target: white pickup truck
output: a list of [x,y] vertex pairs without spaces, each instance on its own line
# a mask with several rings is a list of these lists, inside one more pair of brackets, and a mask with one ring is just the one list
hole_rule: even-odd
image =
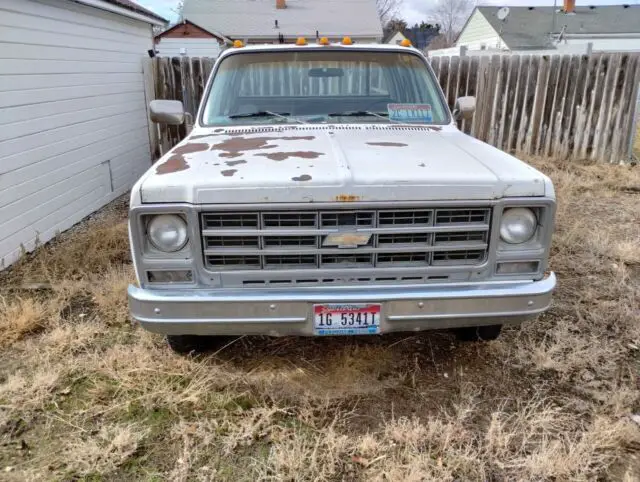
[[[557,278],[547,268],[555,211],[555,191],[549,178],[522,161],[460,132],[456,119],[471,118],[476,103],[472,97],[461,97],[451,113],[427,59],[412,47],[384,45],[353,45],[347,39],[339,44],[299,42],[295,45],[236,46],[223,52],[215,64],[191,131],[186,138],[158,161],[133,187],[130,206],[130,243],[139,284],[128,289],[131,316],[148,330],[168,335],[170,347],[180,352],[203,349],[234,335],[357,335],[453,328],[463,340],[495,339],[503,324],[515,324],[547,310]],[[179,125],[185,118],[180,101],[153,101],[150,108],[153,121]]]

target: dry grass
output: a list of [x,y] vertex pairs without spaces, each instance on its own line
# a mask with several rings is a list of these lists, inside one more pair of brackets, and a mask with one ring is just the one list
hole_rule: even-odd
[[377,338],[305,339],[242,338],[215,356],[195,359],[173,355],[160,338],[128,324],[125,289],[133,277],[127,249],[125,206],[89,222],[0,275],[0,478],[11,480],[499,480],[639,480],[640,431],[630,416],[640,410],[638,371],[640,367],[640,219],[638,213],[640,169],[636,167],[561,164],[536,160],[532,161],[555,179],[560,204],[551,265],[561,280],[552,310],[536,321],[506,332],[500,341],[482,345],[460,345],[447,332]]
[[638,126],[638,127],[634,141],[633,148],[634,153],[636,157],[640,159],[640,123],[639,121]]

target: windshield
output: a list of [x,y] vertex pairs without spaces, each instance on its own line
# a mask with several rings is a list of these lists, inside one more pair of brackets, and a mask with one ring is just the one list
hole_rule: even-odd
[[230,55],[222,60],[217,70],[205,104],[202,121],[203,125],[229,125],[303,123],[371,123],[410,122],[420,124],[444,124],[448,122],[448,110],[442,101],[439,89],[424,60],[415,54],[392,51],[338,51],[329,49],[314,51],[290,51],[243,53]]

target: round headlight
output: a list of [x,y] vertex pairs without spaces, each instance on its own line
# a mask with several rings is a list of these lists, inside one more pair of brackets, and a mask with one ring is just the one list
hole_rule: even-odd
[[173,252],[178,251],[184,247],[188,238],[187,227],[185,222],[180,216],[173,214],[164,214],[153,217],[149,223],[147,230],[150,242],[157,249],[164,252]]
[[536,232],[537,226],[537,220],[536,216],[532,210],[527,208],[512,208],[504,211],[501,222],[500,229],[500,237],[506,242],[512,244],[519,244],[530,240]]

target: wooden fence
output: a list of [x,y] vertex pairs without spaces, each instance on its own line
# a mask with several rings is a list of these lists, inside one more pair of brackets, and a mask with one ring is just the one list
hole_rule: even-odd
[[[473,119],[462,123],[460,127],[467,133],[500,149],[517,154],[549,156],[561,159],[590,159],[608,162],[618,162],[629,157],[638,88],[640,80],[640,58],[639,54],[609,53],[590,55],[540,56],[526,55],[496,56],[433,57],[431,63],[451,107],[458,96],[471,95],[477,97],[477,108]],[[195,113],[215,60],[208,58],[155,58],[147,68],[153,76],[153,92],[148,92],[148,96],[153,98],[182,100],[188,112]],[[160,126],[158,154],[165,152],[185,135],[184,128]]]

